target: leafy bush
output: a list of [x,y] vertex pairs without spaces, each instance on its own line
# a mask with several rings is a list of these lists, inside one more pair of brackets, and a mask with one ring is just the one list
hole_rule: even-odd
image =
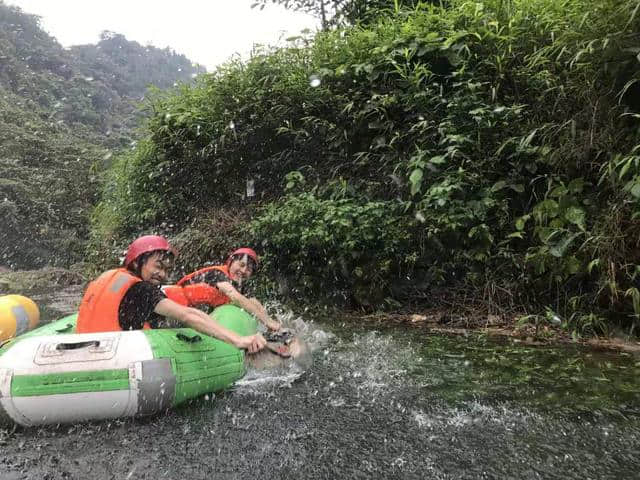
[[366,24],[295,39],[288,48],[257,51],[247,63],[233,61],[172,96],[158,96],[150,105],[152,116],[147,129],[148,141],[124,161],[129,165],[111,187],[120,194],[104,198],[107,217],[97,214],[96,225],[111,224],[116,232],[154,227],[162,220],[183,227],[209,208],[236,208],[246,202],[245,189],[248,179],[255,181],[258,202],[264,207],[254,221],[254,235],[265,244],[272,266],[298,279],[303,288],[348,289],[353,296],[360,286],[381,283],[384,294],[370,290],[359,302],[376,304],[383,295],[401,296],[389,289],[411,268],[414,284],[451,289],[464,284],[466,293],[492,307],[539,311],[546,304],[561,317],[573,319],[570,328],[598,330],[602,314],[632,327],[638,316],[634,291],[637,287],[640,180],[638,109],[640,98],[636,41],[640,23],[636,1],[536,0],[454,1],[443,6],[423,5]]
[[401,214],[402,206],[395,202],[377,202],[365,201],[354,198],[323,199],[312,193],[288,194],[278,201],[268,204],[252,222],[252,232],[255,238],[261,239],[261,245],[266,253],[265,261],[272,270],[295,279],[306,295],[329,297],[336,292],[349,291],[358,305],[367,306],[374,300],[380,302],[389,295],[390,283],[403,271],[410,270],[419,253],[419,246],[412,243],[414,224]]

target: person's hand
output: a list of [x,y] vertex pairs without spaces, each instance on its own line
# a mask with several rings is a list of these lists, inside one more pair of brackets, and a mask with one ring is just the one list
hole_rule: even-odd
[[240,340],[236,346],[239,348],[246,349],[250,353],[255,353],[263,349],[266,345],[266,341],[261,334],[253,334],[255,335],[240,337]]
[[269,319],[269,320],[266,325],[266,327],[270,330],[274,331],[278,331],[281,330],[282,326],[281,322],[275,320]]

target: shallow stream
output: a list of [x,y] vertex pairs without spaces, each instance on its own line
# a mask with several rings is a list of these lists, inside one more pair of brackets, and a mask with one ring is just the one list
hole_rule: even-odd
[[[31,429],[0,430],[0,479],[181,479],[290,478],[319,479],[346,478],[495,479],[613,479],[640,478],[640,357],[562,347],[524,347],[508,341],[497,341],[477,335],[463,336],[430,335],[424,330],[395,327],[373,331],[371,326],[288,316],[284,319],[303,333],[314,349],[314,368],[301,375],[291,371],[251,372],[230,391],[207,397],[154,418]],[[57,306],[44,311],[66,313]]]

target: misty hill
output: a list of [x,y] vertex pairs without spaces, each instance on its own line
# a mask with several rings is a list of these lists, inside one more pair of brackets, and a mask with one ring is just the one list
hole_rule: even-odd
[[83,45],[66,49],[40,28],[39,18],[0,1],[0,223],[0,265],[18,268],[36,267],[48,264],[67,265],[83,258],[88,216],[101,188],[101,175],[116,150],[130,147],[134,140],[134,129],[140,123],[142,114],[138,106],[150,85],[165,89],[181,82],[190,82],[194,76],[206,70],[185,57],[170,50],[141,45],[113,32],[104,32],[96,45]]
[[78,60],[78,66],[84,73],[92,75],[97,79],[111,86],[121,96],[134,98],[144,95],[149,84],[162,88],[172,87],[177,81],[188,81],[194,76],[206,70],[202,67],[193,63],[183,55],[175,53],[169,48],[161,49],[151,46],[144,47],[137,42],[127,40],[123,35],[112,32],[106,31],[101,34],[99,43],[95,45],[91,44],[71,47],[70,51]]

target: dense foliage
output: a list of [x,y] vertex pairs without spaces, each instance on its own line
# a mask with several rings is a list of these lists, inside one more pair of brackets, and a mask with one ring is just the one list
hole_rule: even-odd
[[[576,331],[602,329],[610,319],[632,329],[640,316],[639,269],[640,195],[638,36],[640,23],[637,2],[628,0],[494,0],[481,2],[452,1],[443,6],[425,5],[382,17],[370,24],[320,33],[313,39],[299,38],[287,48],[256,53],[248,63],[232,62],[175,95],[156,97],[146,139],[133,153],[119,159],[96,216],[96,238],[111,245],[164,222],[175,232],[219,210],[244,205],[254,221],[234,239],[244,238],[263,248],[272,267],[284,272],[302,293],[346,291],[361,305],[413,300],[436,301],[446,291],[495,309],[537,312],[546,304]],[[258,201],[244,197],[247,181],[254,181]]]
[[255,0],[251,7],[263,9],[270,4],[279,4],[289,9],[310,14],[318,18],[323,31],[332,26],[339,26],[370,23],[381,17],[390,13],[396,13],[401,9],[413,8],[430,3],[441,5],[443,0],[313,0]]
[[88,231],[88,216],[100,190],[101,174],[111,163],[112,152],[124,147],[129,149],[134,137],[133,128],[139,123],[141,116],[136,107],[150,82],[162,88],[179,81],[190,81],[202,68],[189,62],[184,56],[127,41],[124,37],[106,32],[98,44],[64,49],[40,28],[38,18],[0,2],[0,222],[0,266],[29,268],[47,265],[68,265],[83,258]]

